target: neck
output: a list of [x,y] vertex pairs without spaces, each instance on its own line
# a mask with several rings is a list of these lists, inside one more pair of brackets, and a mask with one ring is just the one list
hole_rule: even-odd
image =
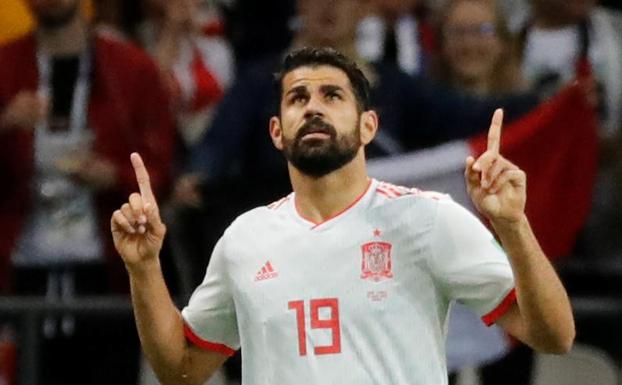
[[319,178],[314,178],[301,173],[289,163],[289,172],[293,188],[296,194],[296,207],[302,216],[316,223],[320,223],[336,215],[345,209],[364,193],[369,183],[369,179],[367,175],[363,147],[351,162],[340,169]]
[[490,91],[490,82],[486,80],[479,81],[472,79],[458,79],[454,82],[458,85],[458,87],[476,95],[487,95]]
[[37,33],[39,47],[50,56],[65,56],[79,54],[83,52],[86,48],[88,39],[88,30],[86,24],[81,17],[76,16],[72,21],[63,26],[57,28],[51,29],[40,28]]

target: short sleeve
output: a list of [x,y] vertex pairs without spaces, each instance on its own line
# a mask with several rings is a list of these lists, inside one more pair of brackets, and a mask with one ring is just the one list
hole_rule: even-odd
[[436,281],[450,300],[455,300],[469,308],[481,317],[484,322],[489,325],[493,323],[509,309],[515,301],[514,278],[507,256],[490,231],[471,213],[461,206],[449,199],[439,200],[434,229],[431,234],[431,269]]
[[234,302],[228,281],[225,253],[224,237],[217,242],[211,257],[204,280],[196,289],[192,295],[187,306],[182,311],[182,316],[184,320],[184,331],[188,340],[202,348],[215,351],[227,355],[233,355],[240,345]]

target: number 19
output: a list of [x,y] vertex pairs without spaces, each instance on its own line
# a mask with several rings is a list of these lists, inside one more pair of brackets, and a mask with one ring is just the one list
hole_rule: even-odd
[[[314,354],[318,355],[327,354],[337,354],[341,352],[340,328],[338,298],[323,298],[321,299],[313,299],[309,301],[311,314],[310,325],[311,329],[331,329],[332,333],[332,341],[331,345],[325,346],[318,346],[314,347]],[[288,301],[288,309],[296,311],[296,319],[298,331],[299,356],[304,356],[307,354],[304,300]],[[331,315],[329,319],[319,319],[319,308],[330,308]]]

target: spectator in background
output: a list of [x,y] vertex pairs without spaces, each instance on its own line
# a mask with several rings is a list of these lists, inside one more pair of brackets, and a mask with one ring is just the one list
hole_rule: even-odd
[[482,96],[486,96],[520,92],[527,88],[516,52],[516,42],[509,30],[504,16],[497,2],[493,0],[449,0],[438,14],[438,59],[431,71],[438,80],[459,90]]
[[359,24],[357,40],[357,51],[361,57],[371,62],[381,62],[397,64],[401,70],[411,75],[415,75],[423,73],[434,50],[434,34],[426,19],[426,9],[420,0],[374,0],[368,15],[363,18]]
[[600,125],[600,168],[594,196],[592,212],[577,251],[578,255],[589,255],[590,259],[622,256],[622,244],[619,233],[622,228],[622,210],[621,197],[622,173],[616,170],[622,170],[622,133],[620,129],[622,124],[622,13],[598,6],[596,0],[531,0],[531,15],[521,34],[521,47],[523,68],[526,76],[543,95],[556,90],[565,82],[574,77],[581,62],[586,61],[590,66],[598,86]]
[[[210,126],[214,110],[232,80],[234,68],[231,49],[223,37],[218,35],[217,27],[221,22],[214,13],[215,10],[196,0],[143,0],[143,7],[146,18],[139,28],[138,37],[142,44],[155,59],[160,69],[160,73],[172,97],[172,103],[177,120],[177,125],[182,149],[180,154],[181,162],[186,156],[186,152],[202,140],[206,129]],[[192,176],[186,176],[189,180],[182,178],[175,184],[173,200],[184,205],[197,206],[197,198],[190,193],[185,194],[185,186],[192,182]]]
[[521,31],[520,49],[522,56],[523,70],[526,76],[541,93],[548,94],[554,92],[576,76],[577,63],[584,57],[588,59],[601,91],[601,103],[600,107],[603,138],[612,137],[619,130],[622,117],[622,15],[610,10],[597,6],[597,0],[531,0],[531,16]]
[[214,9],[209,9],[198,0],[143,0],[146,18],[139,31],[139,40],[155,59],[173,97],[173,103],[177,116],[179,128],[185,144],[191,145],[197,142],[202,136],[205,127],[209,125],[211,113],[233,78],[233,67],[232,54],[227,42],[209,27],[220,23],[213,13]]
[[[49,298],[68,299],[77,294],[102,294],[127,287],[122,267],[114,257],[107,233],[109,212],[134,189],[135,181],[125,159],[133,151],[144,152],[155,169],[153,180],[160,190],[166,183],[171,161],[173,125],[168,106],[168,98],[161,84],[156,66],[147,55],[133,46],[96,35],[78,8],[85,2],[78,0],[56,2],[29,0],[28,4],[37,22],[37,31],[0,47],[0,179],[6,182],[0,194],[0,231],[3,235],[0,244],[0,284],[5,292],[24,294],[44,294]],[[54,319],[48,318],[43,329],[50,338],[44,347],[43,376],[49,384],[95,384],[128,383],[134,381],[138,358],[137,344],[129,322],[118,324],[108,319],[73,322],[72,317],[63,317],[59,331]],[[93,328],[105,344],[92,345]]]

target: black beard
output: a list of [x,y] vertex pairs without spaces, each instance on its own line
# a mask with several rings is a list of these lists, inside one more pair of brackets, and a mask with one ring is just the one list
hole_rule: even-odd
[[36,12],[36,18],[38,22],[43,29],[50,30],[54,30],[62,27],[70,23],[74,18],[79,10],[80,6],[80,2],[76,1],[74,5],[70,8],[64,9],[58,12]]
[[[325,122],[317,115],[305,122],[293,140],[289,140],[284,137],[283,144],[284,148],[283,151],[286,158],[295,167],[304,174],[315,178],[319,178],[339,169],[354,159],[361,145],[360,138],[359,119],[357,119],[356,125],[351,133],[347,134],[341,138],[337,138],[337,133],[335,128],[330,124]],[[308,139],[303,142],[303,137],[310,132],[321,132],[329,135],[330,139]]]

